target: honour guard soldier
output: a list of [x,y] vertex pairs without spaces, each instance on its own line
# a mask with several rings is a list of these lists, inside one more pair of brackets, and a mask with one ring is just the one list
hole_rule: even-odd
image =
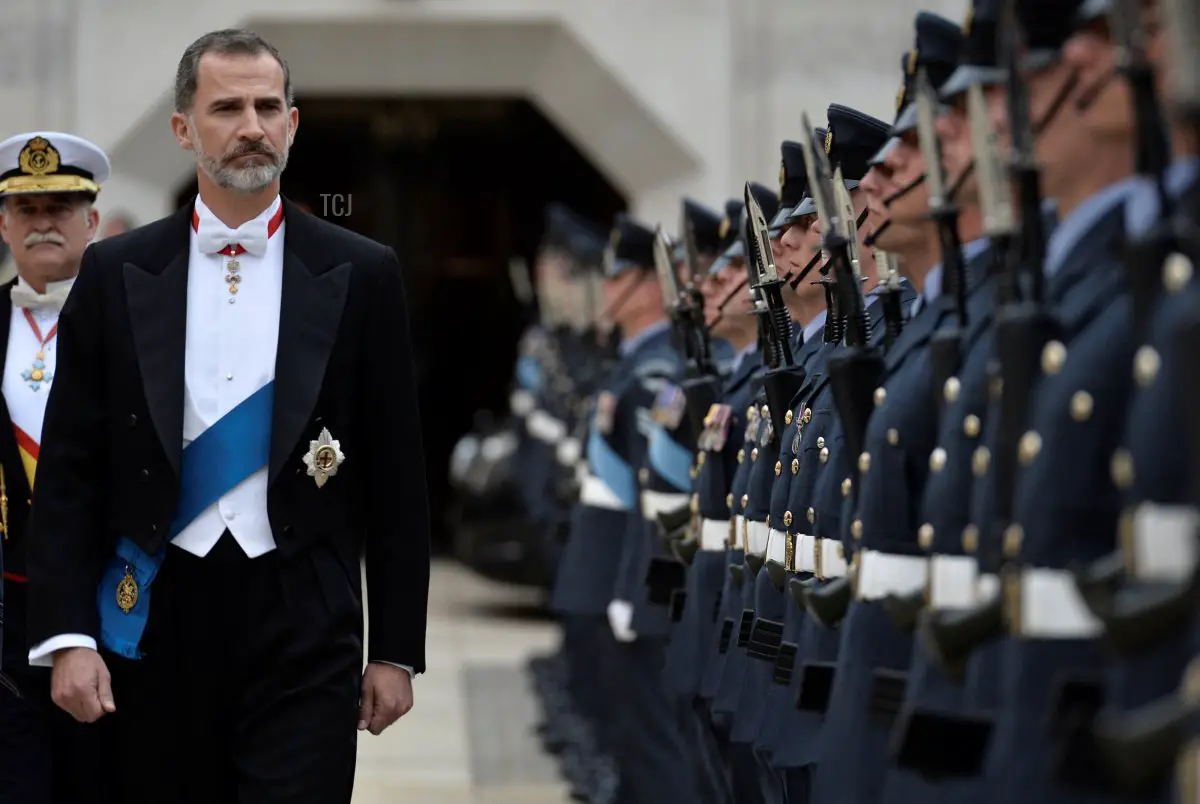
[[[821,583],[844,576],[846,567],[839,557],[835,540],[817,544],[814,534],[818,515],[814,494],[818,479],[829,470],[836,418],[828,363],[841,346],[841,321],[827,309],[806,327],[806,338],[822,340],[823,348],[812,361],[810,374],[792,402],[791,411],[796,430],[784,439],[783,449],[789,472],[794,473],[781,514],[785,530],[784,567],[790,575],[784,637],[788,647],[780,651],[766,720],[758,738],[761,749],[770,753],[772,765],[785,774],[788,801],[805,801],[809,791],[809,767],[817,758],[818,717],[811,709],[802,713],[795,704],[803,675],[812,672],[811,683],[823,671],[816,666],[836,657],[838,631],[816,624],[795,601],[805,582]],[[827,128],[814,131],[814,147],[825,149],[831,167],[839,169],[856,217],[851,224],[857,236],[867,309],[870,342],[882,342],[885,328],[884,304],[878,303],[883,287],[871,287],[880,280],[868,239],[866,194],[862,186],[870,158],[884,146],[890,128],[886,122],[840,104],[832,104],[827,111]],[[819,258],[824,221],[819,220],[811,186],[809,194],[792,210],[788,220],[793,222],[783,237],[786,247],[798,246],[810,254],[809,259]],[[823,302],[821,285],[815,283],[804,290],[815,305]],[[915,296],[906,288],[899,300],[909,304]]]
[[[883,604],[886,598],[908,596],[924,588],[925,560],[918,555],[916,509],[928,472],[942,469],[931,454],[936,436],[937,408],[931,391],[937,386],[931,343],[939,330],[963,321],[966,298],[982,286],[987,265],[985,241],[978,241],[978,218],[973,231],[953,232],[954,247],[941,253],[938,227],[955,221],[930,223],[932,188],[941,186],[940,165],[927,163],[917,138],[917,91],[921,80],[942,86],[956,65],[962,39],[959,25],[923,11],[916,19],[916,42],[907,63],[903,95],[891,136],[897,140],[884,157],[883,168],[903,190],[884,199],[879,190],[885,185],[868,175],[864,186],[871,204],[885,208],[890,226],[876,234],[875,245],[899,256],[906,276],[921,293],[914,305],[917,311],[886,354],[882,381],[873,394],[874,405],[855,466],[854,514],[843,531],[842,545],[854,544],[854,598],[843,623],[838,662],[822,737],[822,756],[814,782],[814,800],[822,802],[877,800],[882,788],[891,715],[910,659],[911,635],[895,626]],[[959,253],[959,237],[969,245]],[[842,411],[844,428],[849,413]]]
[[[745,553],[743,571],[733,570],[734,594],[741,599],[736,614],[737,624],[728,643],[720,679],[713,701],[713,712],[716,717],[727,719],[730,727],[731,752],[735,757],[735,789],[741,789],[743,773],[746,786],[753,788],[758,785],[758,772],[752,749],[752,735],[738,729],[743,674],[753,622],[755,578],[765,559],[771,482],[774,478],[772,457],[777,450],[778,436],[767,408],[765,393],[760,386],[756,391],[755,404],[758,419],[747,426],[747,445],[744,460],[748,466],[745,490],[735,504],[742,518],[740,535]],[[724,261],[736,261],[744,264],[749,276],[758,276],[745,239],[749,211],[743,206],[736,230],[741,236],[726,250],[716,265]],[[769,188],[752,181],[748,187],[767,221],[772,220],[778,212],[779,199]],[[778,251],[777,234],[771,241],[772,252]],[[768,322],[764,319],[761,323],[763,336]]]
[[[225,30],[206,34],[187,48],[178,66],[172,127],[180,146],[196,155],[199,196],[171,216],[91,246],[58,322],[59,361],[47,406],[28,550],[30,663],[51,664],[54,702],[83,722],[105,717],[119,751],[137,754],[137,773],[109,772],[107,780],[122,798],[138,796],[166,804],[221,801],[347,804],[352,798],[357,729],[379,734],[412,706],[412,674],[423,672],[430,547],[425,471],[403,277],[393,250],[305,214],[279,195],[280,178],[299,122],[286,63],[271,45],[249,31]],[[360,568],[364,556],[372,623],[364,652]]]
[[[752,378],[761,366],[756,320],[752,312],[744,267],[734,261],[721,265],[711,263],[701,287],[705,308],[705,319],[712,336],[727,341],[735,352],[730,369],[724,381],[721,398],[708,411],[700,434],[692,474],[697,549],[688,572],[683,609],[669,645],[664,673],[669,688],[691,703],[692,718],[687,730],[689,750],[699,757],[714,794],[724,792],[728,784],[725,767],[727,730],[715,729],[706,700],[700,697],[707,664],[715,653],[723,619],[718,615],[729,576],[727,568],[735,555],[741,564],[740,542],[734,540],[735,524],[732,519],[736,473],[744,467],[745,415],[754,393]],[[725,206],[725,215],[718,224],[719,254],[727,250],[738,233],[732,222],[740,216],[742,201],[730,200]]]
[[[1086,717],[1098,693],[1096,672],[1104,660],[1100,621],[1091,613],[1077,588],[1072,568],[1110,554],[1120,508],[1120,491],[1130,480],[1128,463],[1116,449],[1122,434],[1131,390],[1134,349],[1126,269],[1121,260],[1126,202],[1133,185],[1133,111],[1124,77],[1114,79],[1115,45],[1085,29],[1072,35],[1079,2],[1019,2],[1017,20],[1031,46],[1025,60],[1033,120],[1076,74],[1080,89],[1037,142],[1037,159],[1043,166],[1042,188],[1057,200],[1060,222],[1048,242],[1044,268],[1048,294],[1062,331],[1042,349],[1026,431],[1019,436],[1012,522],[1002,537],[1001,597],[1008,635],[1004,642],[999,703],[984,775],[1000,800],[1016,797],[1033,802],[1105,801],[1104,795],[1061,783],[1052,761],[1061,738],[1076,718]],[[1057,50],[1053,39],[1043,53],[1035,46],[1035,31],[1063,42],[1060,67],[1046,66]]]
[[[938,93],[945,104],[935,124],[947,190],[943,214],[957,218],[957,231],[964,240],[979,233],[990,240],[989,287],[970,293],[966,327],[957,333],[957,362],[948,377],[940,377],[941,416],[917,530],[917,545],[929,555],[928,582],[907,605],[906,617],[927,616],[918,610],[958,610],[975,600],[975,554],[979,541],[977,529],[969,523],[972,477],[987,471],[989,456],[981,442],[988,404],[988,372],[992,365],[994,345],[992,323],[999,299],[994,292],[1005,279],[1014,217],[1008,195],[1009,183],[1000,177],[999,160],[988,139],[989,126],[984,90],[1001,84],[1006,74],[997,66],[996,41],[1000,3],[995,0],[975,0],[963,25],[964,40],[959,65]],[[968,752],[955,742],[961,733],[946,726],[949,717],[966,709],[962,675],[949,676],[925,650],[913,649],[903,705],[892,738],[895,767],[889,775],[883,800],[887,802],[925,802],[963,792],[943,776],[954,773],[951,765]],[[989,178],[988,201],[1006,205],[1003,210],[980,205],[979,177]],[[916,619],[904,623],[906,630],[916,626]]]
[[569,539],[559,569],[552,604],[558,612],[578,618],[589,628],[599,656],[597,682],[603,686],[609,722],[601,724],[606,748],[616,760],[619,783],[618,799],[631,801],[696,800],[695,783],[663,684],[656,645],[638,638],[632,627],[633,606],[621,597],[628,579],[620,577],[623,535],[632,529],[639,539],[644,537],[636,470],[647,461],[650,409],[659,392],[679,372],[680,360],[671,345],[662,292],[654,272],[654,233],[625,215],[618,217],[606,257],[605,298],[622,335],[617,363],[596,398],[585,454],[587,469],[573,515]]
[[32,132],[8,138],[0,146],[0,235],[12,251],[18,277],[1,290],[10,312],[2,317],[3,369],[0,440],[0,531],[2,535],[4,628],[0,691],[0,802],[30,804],[95,800],[94,791],[86,791],[89,772],[82,763],[96,757],[96,727],[76,723],[51,702],[49,670],[29,665],[27,556],[30,541],[28,518],[38,462],[47,400],[59,369],[57,335],[59,314],[76,278],[86,246],[95,235],[99,217],[92,204],[111,171],[107,157],[96,145],[73,135],[55,132]]
[[[1135,383],[1121,451],[1127,454],[1132,471],[1118,528],[1118,556],[1123,569],[1123,587],[1100,615],[1117,654],[1107,678],[1106,708],[1096,720],[1097,742],[1110,748],[1098,758],[1103,767],[1119,771],[1108,778],[1139,801],[1167,801],[1170,797],[1172,763],[1157,734],[1177,728],[1181,715],[1197,703],[1200,664],[1195,663],[1197,551],[1196,440],[1191,400],[1197,301],[1194,267],[1200,256],[1200,244],[1193,233],[1200,209],[1200,158],[1195,137],[1195,9],[1164,1],[1143,9],[1144,52],[1135,53],[1130,67],[1154,67],[1159,96],[1170,99],[1172,157],[1158,153],[1161,175],[1148,175],[1127,203],[1126,235],[1131,239],[1130,270],[1155,278],[1158,298],[1144,332],[1134,323],[1139,341],[1132,368]],[[1179,789],[1177,801],[1195,800],[1195,745],[1183,752],[1181,780],[1194,790]],[[1193,75],[1192,81],[1175,79],[1176,87],[1165,87],[1167,75]],[[1157,140],[1159,148],[1169,147],[1166,135]],[[1146,714],[1174,710],[1169,718]],[[1171,45],[1164,61],[1164,38]],[[1168,206],[1164,210],[1159,193],[1164,193]]]

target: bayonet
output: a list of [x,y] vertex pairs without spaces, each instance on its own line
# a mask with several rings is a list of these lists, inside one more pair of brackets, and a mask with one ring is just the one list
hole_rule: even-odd
[[978,186],[978,200],[983,226],[983,235],[991,239],[998,283],[998,304],[1003,305],[1018,298],[1018,278],[1008,257],[1015,234],[1016,223],[1009,183],[1004,176],[995,135],[989,122],[982,87],[976,82],[967,87],[967,116]]
[[756,287],[767,306],[767,313],[773,339],[772,348],[775,352],[775,366],[792,366],[791,338],[792,334],[790,314],[783,302],[781,290],[783,283],[774,264],[769,231],[765,216],[757,200],[752,193],[751,184],[747,182],[744,189],[747,232],[747,259],[754,264],[758,277]]
[[681,234],[683,241],[686,270],[690,287],[694,288],[699,286],[704,279],[700,275],[700,265],[699,252],[696,240],[694,225],[687,215],[686,206],[681,213]]
[[674,314],[679,309],[681,292],[675,267],[671,259],[671,247],[660,223],[656,228],[653,250],[655,265],[659,280],[664,302],[668,310]]
[[846,188],[841,166],[835,169],[832,185],[836,202],[843,225],[843,234],[847,242],[847,250],[855,279],[861,281],[862,275],[858,240],[857,217],[852,198]]

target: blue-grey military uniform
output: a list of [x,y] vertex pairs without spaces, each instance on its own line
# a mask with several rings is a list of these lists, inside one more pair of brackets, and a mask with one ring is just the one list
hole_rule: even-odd
[[[627,580],[620,574],[626,536],[636,541],[645,538],[637,472],[647,462],[649,451],[648,415],[658,394],[680,372],[681,362],[672,344],[666,319],[626,338],[621,344],[620,358],[596,399],[585,451],[586,472],[581,481],[579,501],[572,513],[571,530],[558,573],[551,603],[557,612],[585,622],[595,650],[596,669],[593,678],[603,692],[604,722],[600,726],[604,748],[615,758],[619,777],[618,801],[696,800],[695,781],[660,675],[661,646],[651,639],[618,642],[608,621],[609,604],[621,599]],[[610,276],[628,270],[647,270],[653,263],[653,233],[626,216],[619,216],[614,233]]]
[[[845,497],[854,512],[841,523],[840,545],[856,564],[855,597],[841,625],[841,642],[821,740],[821,754],[813,783],[813,800],[822,803],[878,800],[887,766],[887,744],[895,711],[895,697],[901,693],[911,654],[912,636],[896,628],[882,604],[887,597],[908,595],[924,586],[925,561],[917,546],[918,506],[931,461],[937,430],[937,415],[928,347],[935,333],[956,323],[954,295],[941,295],[942,284],[959,278],[942,276],[936,267],[927,277],[917,311],[885,355],[884,381],[874,394],[874,405],[860,455],[847,457],[857,469],[856,493]],[[922,11],[915,20],[915,57],[905,60],[905,88],[909,88],[917,71],[923,68],[936,87],[944,84],[957,63],[963,37],[958,24]],[[972,305],[984,287],[988,263],[980,244],[970,244],[964,251],[966,291]],[[890,135],[899,137],[909,131],[912,103],[900,108]]]

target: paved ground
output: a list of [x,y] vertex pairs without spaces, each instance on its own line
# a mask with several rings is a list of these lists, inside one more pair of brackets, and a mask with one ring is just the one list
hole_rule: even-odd
[[528,615],[538,599],[522,590],[488,583],[454,563],[437,563],[431,582],[427,673],[415,680],[415,708],[381,737],[360,736],[355,804],[559,804],[568,800],[549,760],[545,758],[531,732],[536,714],[523,664],[529,655],[550,649],[557,641],[552,624]]

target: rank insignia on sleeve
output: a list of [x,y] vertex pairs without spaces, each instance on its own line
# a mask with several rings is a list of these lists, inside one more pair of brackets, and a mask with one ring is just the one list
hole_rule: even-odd
[[606,435],[612,434],[617,406],[617,398],[612,392],[604,391],[597,396],[593,420],[594,426],[599,433]]
[[654,422],[669,430],[674,430],[679,426],[686,408],[686,398],[682,389],[672,384],[668,384],[660,390],[651,411],[651,416]]
[[311,441],[309,452],[304,456],[303,461],[307,468],[307,475],[313,478],[318,488],[322,488],[329,478],[337,474],[338,469],[345,459],[340,447],[340,442],[333,438],[328,428],[323,428],[317,440]]

